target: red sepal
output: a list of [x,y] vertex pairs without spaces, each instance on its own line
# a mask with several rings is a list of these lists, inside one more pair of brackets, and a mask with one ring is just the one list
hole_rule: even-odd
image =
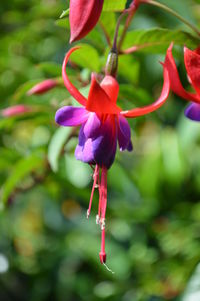
[[197,51],[192,51],[185,47],[184,50],[184,60],[187,73],[189,77],[194,88],[199,96],[200,98],[200,56]]
[[164,64],[164,67],[167,68],[169,74],[170,84],[172,91],[179,96],[189,101],[191,101],[199,103],[200,101],[200,97],[196,94],[188,92],[184,89],[180,80],[177,68],[173,57],[172,54],[173,43],[172,42],[169,48],[168,47],[167,53]]
[[169,76],[167,69],[164,68],[164,81],[162,91],[160,96],[156,101],[151,104],[140,108],[136,108],[129,111],[125,111],[121,112],[122,115],[129,118],[134,117],[136,117],[148,114],[156,110],[162,106],[164,104],[168,97],[170,89],[170,85]]
[[99,83],[97,82],[94,74],[92,74],[91,79],[91,84],[87,102],[86,107],[87,110],[93,112],[101,114],[119,114],[121,110],[109,97],[106,93],[101,87]]
[[66,87],[69,92],[78,102],[84,106],[86,105],[87,100],[78,90],[70,81],[66,73],[66,66],[68,62],[70,55],[75,51],[81,47],[74,47],[69,50],[64,59],[62,69],[62,75],[64,83]]

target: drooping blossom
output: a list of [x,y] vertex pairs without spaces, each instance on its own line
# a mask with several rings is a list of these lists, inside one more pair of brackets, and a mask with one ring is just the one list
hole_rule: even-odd
[[170,88],[168,74],[167,70],[164,70],[164,83],[160,97],[153,104],[127,111],[123,111],[116,103],[119,90],[119,85],[116,79],[107,74],[99,85],[93,73],[91,77],[91,84],[87,100],[70,81],[66,73],[66,66],[70,56],[78,47],[74,47],[68,52],[63,63],[62,74],[65,86],[69,92],[83,107],[78,107],[66,106],[59,109],[56,113],[55,119],[58,124],[62,126],[81,126],[79,136],[79,142],[75,151],[75,155],[77,159],[94,166],[94,172],[93,177],[94,181],[91,194],[89,205],[87,212],[87,217],[89,217],[95,188],[98,187],[99,193],[99,202],[98,213],[96,217],[96,222],[100,225],[102,234],[101,250],[99,254],[101,263],[105,263],[106,259],[105,246],[105,219],[107,200],[107,171],[111,166],[114,160],[118,143],[120,151],[128,150],[132,151],[131,135],[131,131],[126,118],[132,118],[144,115],[157,110],[166,100],[168,96]]
[[85,36],[91,31],[98,21],[102,11],[103,5],[104,0],[70,0],[70,10],[69,14],[70,30],[70,43],[75,42],[73,41],[79,40]]
[[25,114],[26,113],[31,111],[30,107],[29,107],[25,105],[20,104],[20,105],[11,106],[4,109],[0,111],[0,114],[4,117],[12,117]]
[[180,97],[187,100],[191,102],[185,111],[185,116],[190,119],[196,121],[200,121],[200,47],[193,51],[185,47],[184,48],[184,61],[188,79],[191,85],[195,91],[194,93],[189,92],[184,89],[180,80],[177,68],[172,53],[173,44],[171,44],[167,51],[167,54],[165,59],[164,66],[167,70],[169,75],[171,90]]
[[46,80],[45,80],[39,83],[34,86],[29,90],[27,91],[27,95],[29,96],[37,94],[42,94],[47,92],[52,89],[58,85],[58,80],[54,79],[48,79]]

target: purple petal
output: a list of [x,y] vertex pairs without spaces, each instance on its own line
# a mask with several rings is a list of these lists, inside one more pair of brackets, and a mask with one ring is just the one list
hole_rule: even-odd
[[77,146],[75,150],[75,156],[77,160],[80,160],[85,163],[90,163],[90,164],[94,163],[94,158],[92,146],[92,139],[90,138],[88,139],[87,139],[84,145],[84,146],[77,145]]
[[194,121],[198,121],[199,123],[200,119],[200,104],[192,103],[186,108],[184,113],[186,117]]
[[130,153],[133,149],[133,145],[130,139],[128,146],[127,145],[127,149]]
[[125,151],[123,150],[128,149],[129,151],[133,150],[131,148],[131,139],[130,141],[131,136],[131,132],[130,127],[127,121],[124,117],[119,115],[118,118],[119,123],[118,124],[118,140],[120,151]]
[[101,122],[97,115],[94,113],[89,113],[89,117],[88,117],[87,121],[84,126],[84,133],[87,138],[91,138],[96,136],[99,133],[97,133],[101,125]]
[[98,137],[94,140],[93,141],[93,146],[94,158],[97,163],[102,166],[103,165],[109,168],[112,164],[114,160],[116,152],[117,142],[116,132],[114,127],[112,117],[108,117],[106,121],[102,124]]
[[108,135],[104,135],[106,136],[101,136],[99,137],[95,140],[93,140],[93,149],[95,162],[99,164],[101,166],[106,166],[107,168],[111,168],[110,167],[114,161],[115,157],[117,144],[115,139],[112,138],[112,140],[109,139]]
[[70,106],[66,106],[61,108],[56,112],[55,119],[56,123],[63,126],[76,126],[80,125],[86,121],[88,117],[88,112],[86,109],[77,107]]
[[83,129],[84,127],[82,126],[80,130],[79,137],[79,143],[76,148],[75,152],[75,156],[77,160],[80,160],[86,163],[92,163],[94,162],[94,158],[92,146],[92,139],[87,139],[84,134]]

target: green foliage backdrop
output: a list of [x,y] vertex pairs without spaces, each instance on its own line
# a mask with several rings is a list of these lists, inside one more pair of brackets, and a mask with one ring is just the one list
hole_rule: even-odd
[[[47,301],[102,300],[143,301],[200,301],[200,295],[200,158],[200,125],[185,119],[183,112],[187,102],[171,94],[165,106],[150,115],[130,121],[134,151],[130,153],[118,153],[116,161],[109,173],[108,180],[107,240],[108,264],[116,274],[111,274],[99,263],[98,256],[100,240],[100,231],[95,226],[95,204],[90,220],[85,219],[92,181],[90,167],[76,161],[73,155],[78,133],[76,129],[58,128],[54,121],[55,112],[61,106],[75,103],[61,82],[61,66],[64,55],[69,48],[69,26],[67,14],[59,20],[59,15],[68,8],[66,1],[44,0],[10,0],[1,2],[0,37],[0,92],[1,98],[0,109],[22,103],[30,106],[32,111],[22,116],[0,119],[0,301]],[[183,45],[194,49],[199,43],[199,38],[173,17],[157,8],[143,5],[139,8],[132,22],[124,43],[123,48],[150,43],[151,46],[129,55],[120,55],[118,79],[120,83],[119,105],[125,108],[147,104],[158,96],[162,85],[162,67],[158,61],[164,61],[165,53],[172,39],[176,46],[174,51],[184,84],[187,85],[183,61]],[[125,1],[107,1],[100,22],[90,34],[81,43],[83,48],[71,57],[75,67],[70,69],[70,77],[83,93],[87,96],[91,70],[102,74],[109,48],[101,26],[106,28],[112,41],[118,13],[113,13],[113,3],[117,11]],[[162,0],[161,2],[172,8],[198,27],[200,23],[200,1],[184,0]],[[42,96],[27,96],[26,92],[35,84],[46,78],[59,78],[60,86]]]

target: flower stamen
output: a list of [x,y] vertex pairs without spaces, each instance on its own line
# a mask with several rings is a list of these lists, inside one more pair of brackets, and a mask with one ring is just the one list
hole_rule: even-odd
[[102,169],[101,177],[100,194],[100,200],[101,204],[100,205],[101,215],[100,219],[101,235],[101,249],[99,254],[100,260],[100,261],[102,264],[106,262],[105,242],[105,218],[107,202],[107,168],[103,166]]
[[99,167],[100,166],[96,165],[93,176],[93,180],[94,180],[93,184],[90,198],[89,205],[87,212],[87,217],[88,219],[90,214],[92,203],[93,198],[95,187],[96,189],[98,179],[99,177]]

